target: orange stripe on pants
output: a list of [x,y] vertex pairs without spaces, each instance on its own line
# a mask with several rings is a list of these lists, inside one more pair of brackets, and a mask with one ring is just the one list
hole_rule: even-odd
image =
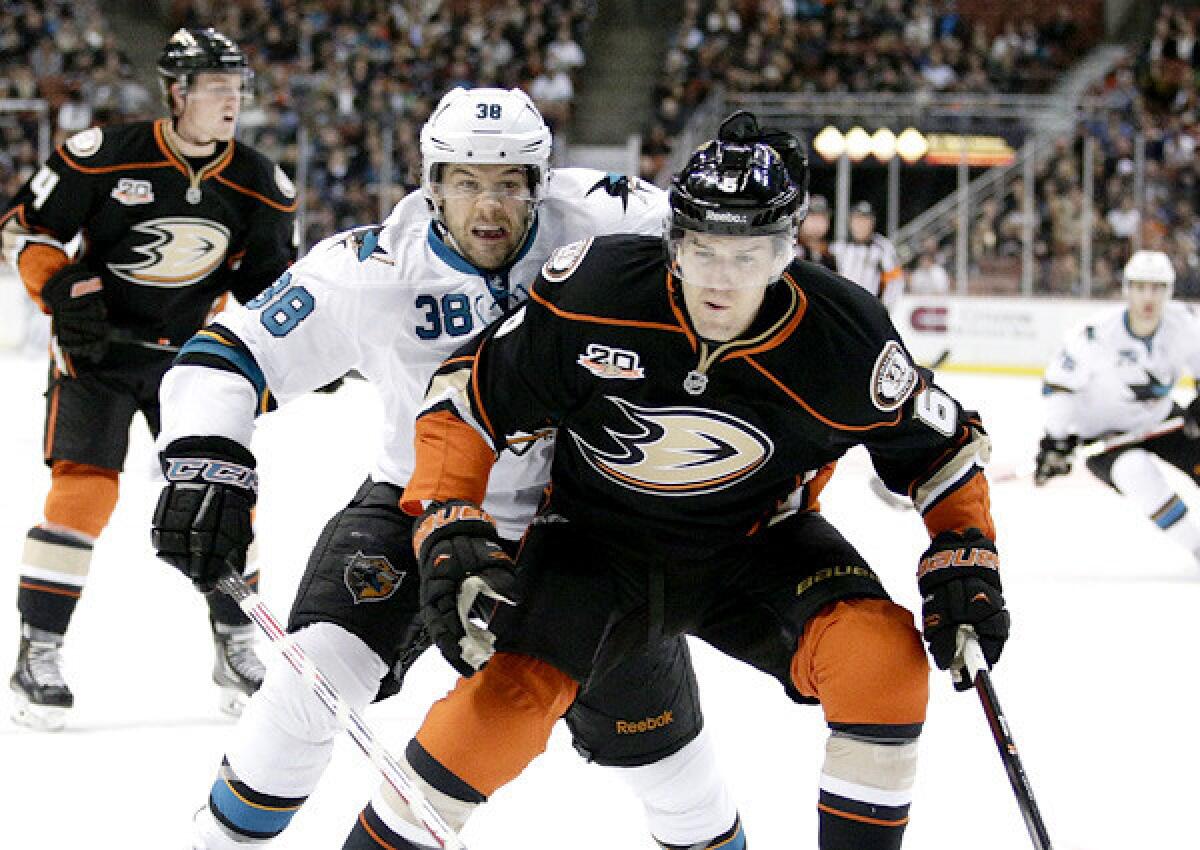
[[793,683],[802,695],[818,697],[828,723],[905,725],[924,722],[928,696],[929,667],[921,639],[907,610],[889,601],[876,599],[853,599],[836,602],[824,608],[808,622],[792,660],[791,673]]
[[482,670],[469,678],[461,678],[451,692],[433,705],[416,737],[417,741],[443,766],[474,789],[487,796],[520,774],[533,758],[543,752],[554,725],[574,701],[579,684],[549,664],[527,656],[497,653]]

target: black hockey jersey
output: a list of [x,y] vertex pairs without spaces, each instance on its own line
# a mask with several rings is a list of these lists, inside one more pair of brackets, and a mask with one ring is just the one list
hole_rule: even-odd
[[406,510],[419,510],[420,500],[479,497],[494,453],[516,435],[550,425],[558,426],[550,506],[571,521],[629,539],[640,535],[680,552],[708,550],[740,539],[793,512],[817,509],[816,497],[837,459],[854,445],[865,444],[885,484],[912,497],[932,533],[975,526],[993,535],[986,482],[980,471],[990,448],[979,418],[933,384],[931,373],[914,365],[880,302],[864,290],[817,265],[796,261],[769,290],[755,323],[740,337],[722,344],[698,337],[683,308],[679,282],[668,271],[659,239],[615,235],[560,248],[545,265],[526,305],[447,361],[432,381],[417,429],[417,468],[404,497]]
[[[217,145],[216,156],[203,163],[192,163],[173,146],[164,120],[85,130],[64,142],[15,197],[0,222],[0,248],[7,260],[14,262],[28,290],[36,300],[47,278],[70,261],[80,262],[100,276],[110,323],[135,338],[182,343],[201,327],[214,301],[228,291],[244,302],[271,284],[295,258],[295,189],[281,169],[252,148],[232,142]],[[77,234],[82,237],[78,254],[69,258],[67,245]]]

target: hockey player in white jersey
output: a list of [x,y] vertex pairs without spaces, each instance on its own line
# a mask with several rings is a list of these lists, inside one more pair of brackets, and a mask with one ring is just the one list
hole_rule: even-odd
[[[333,517],[317,540],[287,624],[306,653],[356,710],[399,689],[405,671],[428,644],[420,614],[418,572],[411,550],[412,519],[400,512],[397,501],[412,469],[414,417],[435,367],[472,335],[524,299],[542,264],[566,258],[554,247],[608,232],[659,233],[667,211],[664,192],[586,168],[549,170],[551,136],[531,102],[520,90],[456,89],[443,98],[422,130],[423,190],[404,199],[382,225],[360,228],[324,240],[256,300],[222,314],[187,344],[162,385],[163,428],[159,446],[167,483],[155,512],[153,536],[157,551],[203,589],[213,589],[230,554],[249,545],[256,479],[250,446],[255,417],[355,368],[379,390],[385,413],[384,443],[368,478],[346,508]],[[650,831],[665,847],[744,847],[738,815],[720,778],[700,718],[696,684],[684,642],[662,644],[588,688],[567,716],[577,747],[588,759],[617,768],[645,804]],[[212,850],[260,845],[281,833],[315,787],[330,758],[337,723],[287,664],[275,663],[245,711],[195,827],[194,847]],[[495,519],[504,545],[512,550],[532,516],[546,481],[552,433],[515,441],[496,466],[485,505]],[[400,801],[382,790],[362,818],[346,847],[386,848]],[[635,735],[617,734],[614,719],[659,718],[665,711],[673,720]],[[473,655],[474,667],[487,660],[488,645]]]
[[1040,442],[1036,459],[1035,484],[1071,471],[1074,451],[1082,442],[1124,434],[1139,435],[1164,430],[1164,421],[1181,416],[1185,425],[1090,457],[1086,466],[1097,478],[1116,489],[1169,536],[1200,561],[1200,529],[1154,457],[1174,465],[1200,484],[1200,396],[1184,410],[1171,399],[1171,392],[1183,371],[1200,377],[1200,318],[1187,306],[1170,300],[1176,275],[1169,257],[1160,251],[1136,251],[1123,269],[1123,288],[1128,304],[1101,314],[1071,334],[1045,371],[1043,390],[1046,403],[1045,435]]

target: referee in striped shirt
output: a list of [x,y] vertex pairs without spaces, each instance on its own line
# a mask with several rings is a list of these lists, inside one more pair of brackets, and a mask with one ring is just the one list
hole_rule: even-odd
[[837,272],[877,296],[890,311],[904,288],[904,272],[900,265],[895,248],[890,240],[875,231],[875,215],[871,203],[861,200],[850,209],[849,228],[852,240],[848,242],[834,242],[829,248],[837,262]]

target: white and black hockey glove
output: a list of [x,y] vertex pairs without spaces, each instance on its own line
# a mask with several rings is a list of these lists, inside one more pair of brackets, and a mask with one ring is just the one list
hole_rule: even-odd
[[959,626],[972,626],[989,668],[997,662],[1009,634],[1010,616],[1005,607],[998,568],[999,560],[994,543],[974,527],[962,532],[942,532],[935,537],[920,559],[917,581],[923,598],[923,633],[934,661],[939,669],[952,669],[956,690],[969,690],[973,685],[961,667],[954,669],[954,665],[961,660],[958,642]]
[[462,675],[470,676],[485,664],[494,653],[495,634],[474,620],[489,621],[498,603],[513,605],[517,602],[515,564],[502,547],[493,519],[478,506],[462,499],[432,504],[419,518],[413,531],[413,544],[420,570],[422,615],[431,638],[451,665]]
[[159,455],[167,482],[159,498],[152,521],[152,543],[158,555],[186,575],[202,593],[212,592],[222,576],[232,572],[241,573],[245,568],[247,550],[253,539],[251,515],[257,496],[256,458],[244,446],[227,438],[210,436],[181,438],[172,442]]
[[1055,438],[1047,435],[1041,439],[1035,460],[1034,482],[1036,486],[1041,486],[1052,477],[1068,474],[1073,467],[1073,455],[1080,442],[1078,436],[1070,435],[1060,438]]

